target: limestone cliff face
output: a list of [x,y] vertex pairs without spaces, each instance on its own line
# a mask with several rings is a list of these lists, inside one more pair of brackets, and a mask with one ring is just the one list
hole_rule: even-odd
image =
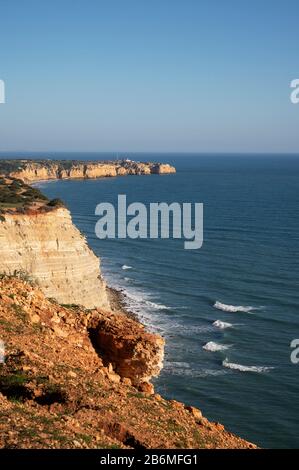
[[105,284],[100,274],[99,260],[89,248],[85,239],[73,224],[68,210],[64,208],[58,208],[47,212],[32,211],[24,214],[7,213],[0,221],[0,272],[10,274],[16,271],[22,271],[27,273],[36,280],[47,297],[56,299],[60,304],[78,304],[88,308],[98,307],[109,308]]
[[155,164],[152,166],[151,173],[158,174],[166,174],[175,173],[176,171],[174,167],[168,164]]
[[25,181],[31,182],[32,181],[41,180],[56,179],[59,174],[59,166],[54,163],[49,166],[45,166],[37,165],[33,163],[29,163],[21,167],[15,171],[11,172],[11,177],[19,178]]
[[[95,161],[93,162],[81,162],[45,161],[38,161],[27,160],[19,163],[18,165],[17,161],[12,161],[16,166],[14,171],[9,171],[8,175],[12,177],[21,179],[28,183],[41,180],[60,179],[73,179],[109,177],[132,175],[167,174],[176,172],[175,168],[169,164],[165,164],[148,162],[136,162],[129,160],[102,162]],[[1,174],[1,165],[0,172]]]

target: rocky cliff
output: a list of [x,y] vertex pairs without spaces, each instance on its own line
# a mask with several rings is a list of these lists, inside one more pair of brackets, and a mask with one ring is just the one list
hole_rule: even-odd
[[[26,166],[17,172],[20,179],[5,176],[0,179],[0,336],[2,353],[0,367],[0,447],[9,448],[202,448],[254,448],[255,446],[227,432],[221,424],[209,422],[198,409],[173,400],[167,401],[155,392],[150,380],[159,374],[164,357],[164,340],[158,335],[148,333],[143,325],[121,312],[108,300],[106,287],[100,273],[99,260],[89,248],[84,237],[72,223],[70,213],[59,200],[50,201],[37,190],[25,184],[23,180],[47,179],[61,175],[62,168],[55,163],[47,168]],[[117,170],[137,174],[170,172],[169,166],[136,164],[126,162]],[[99,177],[98,167],[84,168],[84,177]],[[81,177],[81,165],[68,168],[68,177]],[[112,169],[107,165],[104,170],[111,176]]]
[[15,272],[24,272],[36,280],[47,297],[52,297],[62,304],[79,304],[88,308],[97,307],[103,307],[108,308],[108,303],[105,285],[100,273],[99,260],[89,248],[86,241],[77,228],[73,225],[69,211],[63,207],[58,207],[44,212],[40,210],[28,210],[23,213],[16,213],[7,210],[1,217],[0,222],[0,272],[11,274]]
[[161,174],[175,173],[175,168],[168,164],[145,162],[137,162],[129,160],[103,161],[93,161],[89,162],[75,161],[32,160],[2,160],[0,163],[0,174],[21,179],[26,182],[31,182],[43,180],[58,179],[69,179],[111,177],[130,175],[138,175]]
[[[5,348],[5,361],[0,367],[0,448],[132,448],[136,449],[159,448],[252,448],[256,446],[227,432],[221,424],[209,422],[198,409],[173,400],[169,402],[154,392],[153,386],[143,381],[157,372],[156,353],[160,351],[163,341],[158,336],[146,334],[142,326],[118,312],[110,313],[98,309],[90,311],[74,307],[64,307],[46,299],[42,292],[27,281],[5,277],[0,280],[0,336]],[[137,384],[133,377],[138,377]]]

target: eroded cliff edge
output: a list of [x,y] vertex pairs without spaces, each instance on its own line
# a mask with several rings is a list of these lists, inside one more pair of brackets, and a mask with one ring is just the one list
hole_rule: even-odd
[[163,342],[158,336],[148,334],[140,324],[118,312],[107,312],[100,309],[85,310],[78,307],[64,307],[47,299],[41,291],[26,281],[12,277],[3,277],[0,281],[0,335],[5,347],[5,362],[0,365],[0,447],[9,448],[133,448],[137,449],[156,448],[254,448],[255,446],[227,432],[221,424],[209,422],[198,409],[173,400],[169,401],[154,392],[153,387],[146,380],[148,376],[156,373]]

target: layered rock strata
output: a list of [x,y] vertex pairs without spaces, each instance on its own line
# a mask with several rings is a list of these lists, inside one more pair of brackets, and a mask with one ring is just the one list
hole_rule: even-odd
[[88,308],[98,307],[109,308],[106,291],[106,286],[100,271],[100,261],[90,249],[85,239],[77,228],[73,225],[69,211],[63,207],[58,207],[46,212],[40,210],[21,213],[6,212],[0,218],[0,272],[10,274],[21,272],[27,273],[31,277],[36,280],[47,297],[54,298],[61,304],[78,304]]

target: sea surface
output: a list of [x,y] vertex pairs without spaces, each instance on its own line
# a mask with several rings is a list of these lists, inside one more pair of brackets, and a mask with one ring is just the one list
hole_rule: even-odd
[[[64,200],[72,214],[74,222],[87,237],[89,244],[101,259],[103,272],[109,284],[124,291],[127,304],[151,329],[163,335],[166,340],[166,354],[164,367],[159,378],[155,380],[156,391],[166,396],[199,407],[209,419],[221,422],[231,431],[263,447],[299,447],[299,365],[292,364],[290,342],[299,336],[299,157],[284,155],[235,155],[131,154],[126,157],[138,160],[153,160],[168,161],[177,167],[177,175],[132,176],[82,181],[60,181],[38,184],[50,198],[58,197]],[[95,234],[95,227],[98,217],[94,215],[96,205],[101,202],[117,203],[117,194],[126,194],[128,202],[202,202],[204,206],[204,243],[200,250],[185,250],[183,240],[174,239],[142,240],[98,240]],[[83,154],[51,154],[55,158],[75,158],[90,159],[103,158],[103,155]]]

